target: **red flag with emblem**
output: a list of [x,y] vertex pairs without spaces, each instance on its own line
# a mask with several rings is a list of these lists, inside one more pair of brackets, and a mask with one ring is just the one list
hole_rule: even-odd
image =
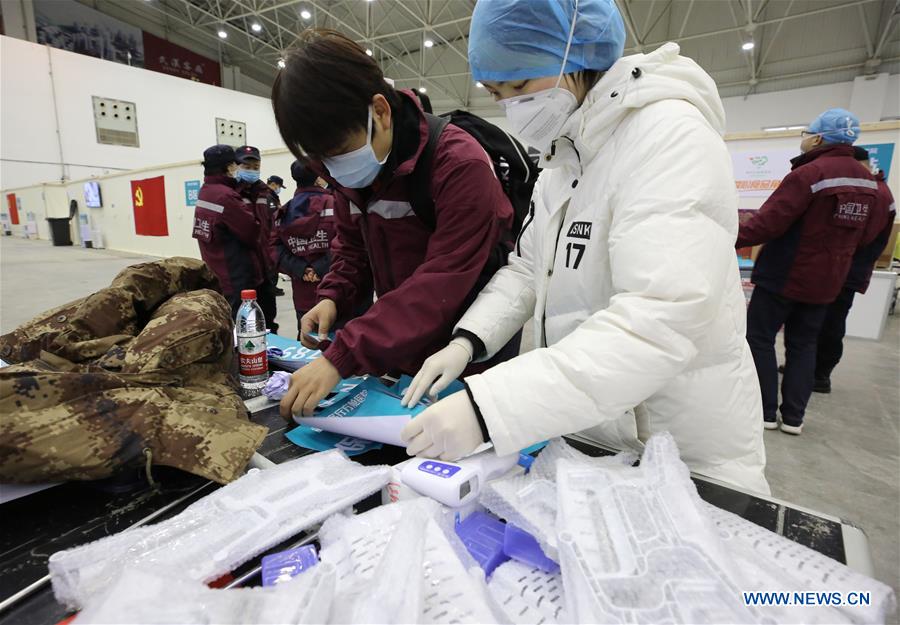
[[132,198],[134,213],[135,229],[136,235],[153,236],[168,236],[167,217],[165,196],[164,175],[154,178],[131,181]]

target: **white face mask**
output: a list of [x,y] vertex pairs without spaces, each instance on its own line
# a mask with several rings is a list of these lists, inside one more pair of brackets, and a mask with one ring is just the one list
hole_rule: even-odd
[[503,99],[498,102],[511,126],[512,132],[524,142],[543,152],[548,150],[573,112],[578,108],[578,101],[574,94],[568,90],[560,87],[573,37],[577,18],[577,0],[576,0],[569,34],[560,72],[554,87],[534,93]]
[[530,94],[508,98],[499,102],[511,127],[512,132],[524,142],[543,152],[547,151],[552,143],[558,136],[568,118],[578,107],[577,100],[573,93],[563,88],[555,87]]
[[389,154],[381,161],[377,159],[371,144],[373,133],[373,111],[371,105],[368,112],[367,131],[367,140],[365,145],[348,153],[331,157],[323,157],[323,162],[331,175],[341,186],[348,188],[364,188],[369,186],[376,178],[387,159]]

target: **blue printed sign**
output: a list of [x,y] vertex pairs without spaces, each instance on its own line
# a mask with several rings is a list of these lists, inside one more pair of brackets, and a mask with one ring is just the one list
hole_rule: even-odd
[[186,206],[191,207],[196,205],[201,184],[199,180],[190,180],[184,182],[185,189]]
[[885,179],[888,178],[894,150],[894,143],[887,143],[885,144],[870,144],[858,146],[866,149],[869,153],[869,161],[874,171],[880,170],[884,172]]

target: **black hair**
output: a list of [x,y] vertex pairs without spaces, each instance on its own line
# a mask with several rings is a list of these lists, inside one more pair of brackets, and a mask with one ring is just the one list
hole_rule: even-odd
[[573,76],[576,84],[577,85],[584,88],[585,94],[591,90],[598,83],[605,73],[602,71],[590,69],[587,69],[574,72]]
[[350,133],[366,128],[368,108],[375,94],[382,94],[395,112],[401,103],[398,94],[385,80],[381,68],[357,43],[337,31],[322,29],[309,29],[300,34],[298,45],[288,53],[285,67],[277,73],[272,90],[272,104],[279,131],[286,145],[298,159],[319,158],[341,147]]

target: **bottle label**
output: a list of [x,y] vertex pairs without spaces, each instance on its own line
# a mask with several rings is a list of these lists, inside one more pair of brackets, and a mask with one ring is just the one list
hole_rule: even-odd
[[250,335],[242,335],[238,337],[239,366],[240,374],[244,376],[254,376],[263,375],[267,373],[268,368],[266,346],[266,337],[265,333]]

